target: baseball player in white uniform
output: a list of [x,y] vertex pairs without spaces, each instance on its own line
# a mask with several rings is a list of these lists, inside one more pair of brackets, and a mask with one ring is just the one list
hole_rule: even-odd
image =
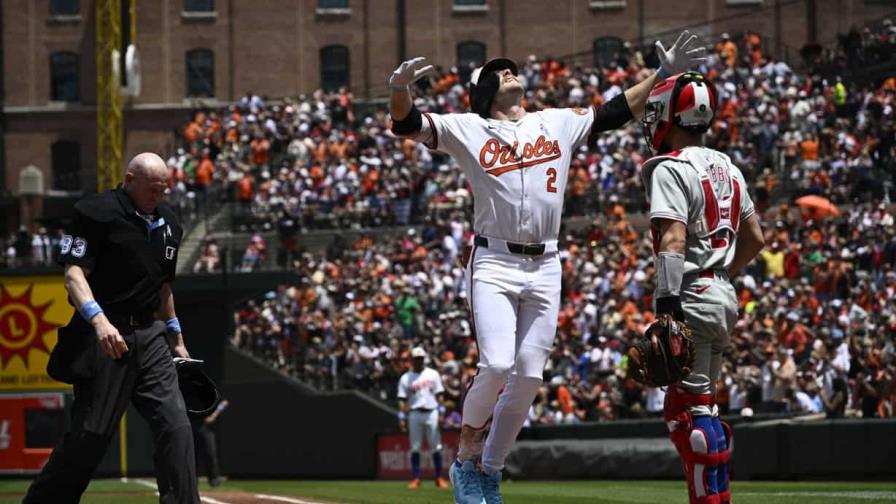
[[409,432],[411,451],[412,479],[407,488],[416,489],[420,487],[420,453],[425,434],[433,460],[436,487],[447,488],[447,484],[442,477],[442,445],[439,427],[444,413],[443,398],[444,390],[440,374],[434,369],[425,366],[426,352],[422,347],[416,347],[411,350],[412,368],[401,376],[398,383],[399,413],[400,430]]
[[[465,264],[468,296],[479,353],[478,370],[465,395],[458,458],[448,470],[457,504],[501,504],[499,485],[505,459],[522,426],[542,381],[543,371],[555,338],[561,288],[561,270],[557,245],[569,165],[579,146],[592,143],[600,132],[620,127],[641,112],[650,89],[660,78],[655,74],[601,106],[587,109],[556,109],[528,112],[520,105],[524,92],[515,62],[502,58],[493,59],[472,73],[470,84],[471,114],[421,114],[413,105],[408,86],[433,70],[421,57],[402,63],[392,74],[390,104],[393,133],[423,142],[431,148],[451,155],[463,170],[474,196],[473,249]],[[668,51],[656,44],[662,64],[659,73],[669,75],[689,69],[705,59],[705,49],[693,47],[697,37],[684,33]]]
[[658,155],[645,162],[641,169],[649,203],[657,273],[655,300],[657,315],[668,314],[690,327],[695,341],[696,356],[691,374],[679,383],[668,387],[664,408],[664,416],[670,431],[670,436],[683,462],[691,504],[726,504],[730,502],[728,463],[733,438],[730,427],[720,420],[714,396],[721,365],[721,357],[737,320],[738,304],[735,291],[729,279],[755,257],[764,245],[763,235],[742,173],[725,154],[702,146],[702,135],[710,126],[716,107],[716,92],[701,73],[689,72],[670,77],[657,85],[650,94],[642,120],[649,144]]

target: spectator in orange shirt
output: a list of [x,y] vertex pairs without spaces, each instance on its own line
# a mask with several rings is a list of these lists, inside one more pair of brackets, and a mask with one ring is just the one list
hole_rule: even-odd
[[717,45],[716,50],[729,68],[733,68],[738,60],[738,49],[735,43],[730,38],[729,33],[723,33],[719,44]]
[[264,136],[258,135],[251,141],[250,145],[252,153],[252,163],[257,167],[262,167],[267,165],[269,161],[269,153],[270,143]]

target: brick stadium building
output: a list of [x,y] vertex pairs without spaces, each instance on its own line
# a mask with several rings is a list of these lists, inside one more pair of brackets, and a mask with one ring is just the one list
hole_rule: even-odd
[[[273,98],[348,85],[359,99],[384,96],[387,77],[400,60],[422,54],[439,66],[466,65],[499,55],[521,60],[529,54],[563,56],[586,65],[616,50],[623,41],[651,42],[658,36],[668,39],[681,27],[688,26],[712,44],[723,31],[738,34],[751,29],[766,40],[767,51],[798,66],[798,50],[810,41],[833,45],[837,34],[892,12],[892,2],[873,0],[566,0],[535,1],[511,0],[137,0],[137,39],[142,69],[142,94],[125,103],[125,160],[140,151],[169,152],[175,139],[172,131],[183,123],[190,110],[200,103],[213,105],[235,101],[248,91]],[[53,214],[77,192],[94,190],[96,150],[94,2],[90,0],[4,0],[0,6],[3,26],[0,127],[4,132],[0,151],[0,186],[6,190],[0,197],[0,231],[7,231],[19,221],[17,196],[21,171],[32,164],[42,173],[47,194],[42,213]]]

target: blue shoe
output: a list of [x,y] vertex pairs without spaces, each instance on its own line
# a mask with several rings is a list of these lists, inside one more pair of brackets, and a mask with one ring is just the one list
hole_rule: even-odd
[[492,471],[484,469],[479,473],[481,489],[486,504],[503,504],[499,489],[500,482],[502,478],[502,474],[501,471]]
[[453,487],[454,492],[455,504],[483,504],[485,501],[482,490],[480,486],[480,474],[472,461],[468,460],[461,464],[459,460],[451,464],[449,471],[449,478]]

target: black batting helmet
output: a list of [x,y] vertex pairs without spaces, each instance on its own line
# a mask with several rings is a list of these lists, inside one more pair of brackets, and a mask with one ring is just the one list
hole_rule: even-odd
[[476,69],[472,72],[469,87],[469,97],[471,110],[484,118],[488,118],[491,105],[500,85],[500,81],[496,73],[498,70],[509,69],[514,75],[518,75],[518,67],[512,60],[505,58],[494,58],[485,63],[482,67]]

